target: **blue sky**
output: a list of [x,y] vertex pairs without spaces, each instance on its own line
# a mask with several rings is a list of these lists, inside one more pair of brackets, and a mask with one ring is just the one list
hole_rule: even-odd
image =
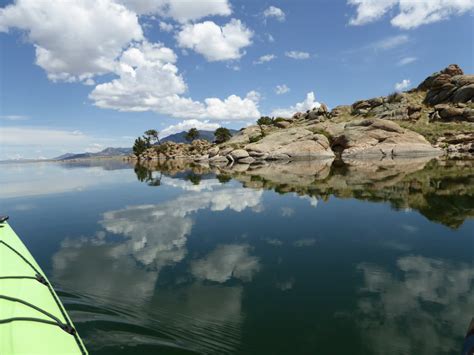
[[133,138],[149,128],[157,128],[165,135],[195,126],[211,130],[220,125],[239,128],[253,122],[261,115],[288,115],[298,110],[306,110],[323,101],[330,107],[413,87],[430,74],[456,62],[468,73],[473,73],[473,18],[474,0],[359,0],[321,1],[153,0],[93,0],[47,1],[24,0],[20,1],[0,1],[0,43],[1,79],[0,108],[1,142],[0,159],[51,157],[67,152],[97,151],[108,146],[131,146]]

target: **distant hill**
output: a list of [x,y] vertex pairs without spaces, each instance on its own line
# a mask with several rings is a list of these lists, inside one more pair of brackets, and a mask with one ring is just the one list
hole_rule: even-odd
[[78,154],[72,153],[66,153],[57,157],[53,158],[55,160],[64,160],[74,156]]
[[[109,147],[97,153],[66,153],[57,157],[56,157],[51,160],[63,161],[81,159],[98,158],[103,157],[122,156],[126,156],[132,154],[132,148],[117,148]],[[188,143],[185,137],[187,132],[185,131],[178,133],[174,134],[161,139],[160,141],[163,142]],[[214,131],[199,130],[199,138],[206,140],[211,142],[214,141]],[[232,135],[238,132],[238,130],[229,129]]]
[[132,150],[131,148],[117,148],[109,147],[97,153],[67,153],[57,157],[53,158],[53,160],[60,160],[62,161],[67,160],[82,159],[93,158],[104,157],[121,156],[125,156],[131,154]]
[[[161,139],[160,142],[165,142],[169,141],[177,143],[188,143],[186,139],[185,138],[187,132],[183,130],[183,132],[176,133]],[[208,141],[210,142],[214,141],[215,137],[214,136],[214,131],[199,130],[199,139],[203,139]],[[239,131],[237,130],[229,129],[232,135],[233,135]]]

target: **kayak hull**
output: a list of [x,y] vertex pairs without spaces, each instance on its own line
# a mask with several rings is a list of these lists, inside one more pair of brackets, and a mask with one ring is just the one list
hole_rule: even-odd
[[65,309],[43,272],[23,243],[7,222],[0,223],[0,354],[87,354],[85,347]]

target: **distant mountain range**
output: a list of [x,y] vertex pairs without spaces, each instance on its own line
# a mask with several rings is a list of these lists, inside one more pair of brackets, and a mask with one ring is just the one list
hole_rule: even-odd
[[[63,161],[79,159],[98,158],[103,157],[122,156],[126,156],[132,153],[132,148],[117,148],[109,147],[97,153],[66,153],[57,157],[56,157],[51,160],[58,160]],[[162,142],[188,143],[185,137],[187,132],[183,131],[175,134],[170,135],[160,140]],[[199,139],[203,139],[211,142],[214,141],[214,131],[199,130]],[[229,129],[232,135],[238,132],[238,130]]]
[[82,153],[67,153],[57,157],[56,157],[51,160],[61,160],[63,161],[68,160],[81,159],[94,158],[103,157],[122,156],[126,156],[132,153],[132,148],[117,148],[109,147],[97,153],[88,153],[90,152]]

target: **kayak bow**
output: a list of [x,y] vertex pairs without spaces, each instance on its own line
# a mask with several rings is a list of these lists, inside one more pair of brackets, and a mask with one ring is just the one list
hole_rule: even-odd
[[20,239],[6,221],[7,218],[0,218],[0,354],[87,354],[85,347],[59,298],[41,269]]

